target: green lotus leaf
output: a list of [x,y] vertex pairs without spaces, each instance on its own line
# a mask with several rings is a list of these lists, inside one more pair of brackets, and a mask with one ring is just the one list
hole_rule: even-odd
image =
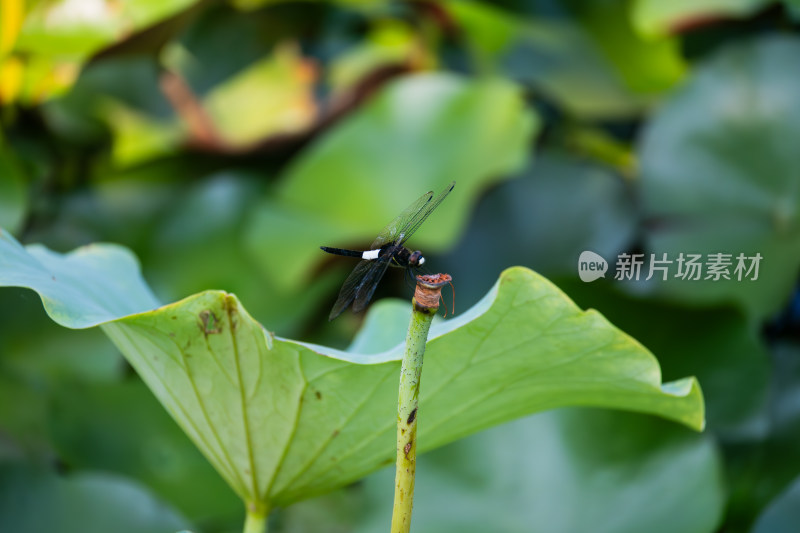
[[640,33],[651,36],[665,34],[675,30],[684,25],[717,19],[744,18],[749,16],[773,2],[773,0],[674,0],[667,2],[656,0],[634,0],[631,16],[633,24]]
[[[673,260],[666,280],[658,279],[651,288],[670,299],[705,305],[733,302],[757,319],[772,315],[783,306],[796,283],[800,256],[800,190],[797,173],[800,155],[791,140],[800,136],[800,72],[784,67],[800,53],[800,38],[774,35],[724,47],[698,68],[685,86],[675,93],[650,122],[640,145],[642,211],[645,218],[645,247],[659,259]],[[690,259],[693,253],[705,269],[686,279],[677,278],[681,254]],[[721,258],[722,277],[707,269]]]
[[[74,328],[100,324],[159,400],[239,496],[256,509],[267,510],[332,490],[392,462],[394,457],[396,393],[403,344],[379,353],[345,352],[275,337],[249,315],[236,296],[220,291],[207,291],[156,309],[140,309],[154,303],[131,255],[108,245],[87,248],[62,256],[35,246],[29,253],[4,232],[0,237],[0,284],[31,287],[42,295],[49,314],[58,322]],[[528,269],[517,267],[504,271],[494,288],[474,307],[454,319],[433,326],[428,344],[420,404],[419,450],[429,450],[488,427],[537,411],[570,405],[610,407],[658,415],[700,430],[704,422],[703,403],[698,383],[692,377],[662,385],[659,365],[652,354],[593,310],[582,311],[550,282]],[[54,290],[52,276],[73,290]],[[375,347],[380,333],[365,332]],[[382,320],[371,320],[366,327],[381,327]]]
[[[521,167],[528,158],[531,139],[539,130],[539,118],[526,107],[520,87],[507,81],[491,78],[474,81],[456,75],[427,73],[406,76],[389,84],[360,109],[337,124],[302,152],[286,170],[274,195],[262,202],[248,227],[245,238],[248,249],[265,274],[286,291],[301,289],[324,257],[318,247],[324,244],[334,246],[365,246],[386,223],[427,190],[438,191],[455,179],[459,193],[451,195],[432,217],[414,236],[412,245],[436,247],[453,241],[471,204],[480,191],[507,177]],[[320,228],[325,228],[324,242],[320,242]]]
[[6,231],[0,228],[0,286],[12,286],[33,288],[39,294],[50,317],[60,325],[71,328],[86,328],[117,319],[123,316],[152,309],[159,305],[152,293],[141,277],[137,260],[131,252],[123,247],[111,244],[94,244],[79,248],[68,254],[58,254],[42,246],[34,245],[23,247]]
[[76,80],[80,71],[93,55],[106,48],[150,27],[161,24],[162,30],[172,25],[179,25],[181,18],[190,16],[193,8],[200,3],[196,0],[167,0],[155,2],[151,0],[132,0],[116,4],[112,2],[95,2],[88,8],[86,3],[61,0],[43,2],[14,2],[22,17],[19,33],[11,31],[11,37],[4,35],[3,52],[10,52],[10,56],[22,58],[20,71],[16,75],[20,88],[19,94],[11,93],[13,98],[30,105],[64,93]]
[[630,20],[628,2],[560,2],[557,14],[544,5],[533,2],[509,2],[491,3],[478,1],[452,0],[441,4],[459,26],[464,38],[485,64],[499,67],[510,78],[532,86],[567,112],[591,120],[597,120],[637,116],[654,103],[659,95],[672,87],[682,79],[686,69],[678,41],[672,37],[644,38],[638,35]]

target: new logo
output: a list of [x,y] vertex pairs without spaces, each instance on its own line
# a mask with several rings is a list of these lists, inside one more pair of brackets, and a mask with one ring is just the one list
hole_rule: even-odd
[[578,271],[580,279],[585,282],[592,282],[599,278],[604,277],[608,269],[608,264],[606,260],[598,254],[591,251],[583,251],[580,255],[578,262]]

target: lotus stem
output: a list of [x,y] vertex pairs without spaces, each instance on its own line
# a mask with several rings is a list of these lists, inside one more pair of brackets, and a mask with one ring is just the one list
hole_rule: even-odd
[[410,529],[415,481],[417,438],[418,404],[423,358],[431,322],[438,309],[442,286],[450,282],[450,276],[445,274],[430,276],[418,276],[415,296],[413,300],[413,310],[406,340],[406,346],[401,369],[398,399],[397,430],[397,452],[395,490],[391,533],[408,533]]
[[248,507],[243,532],[244,533],[267,533],[267,514],[261,510],[252,509]]

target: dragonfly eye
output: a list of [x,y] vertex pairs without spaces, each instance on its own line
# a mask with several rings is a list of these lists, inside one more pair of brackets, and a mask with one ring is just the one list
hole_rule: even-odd
[[425,259],[422,255],[421,251],[414,251],[409,258],[409,262],[410,266],[415,267],[420,266],[425,263]]

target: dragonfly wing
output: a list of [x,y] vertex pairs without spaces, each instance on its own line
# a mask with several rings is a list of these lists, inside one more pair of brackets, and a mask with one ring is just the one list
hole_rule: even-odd
[[359,312],[363,310],[372,297],[380,281],[384,275],[391,261],[390,255],[386,255],[375,261],[372,268],[365,277],[360,285],[356,290],[353,308],[354,312]]
[[435,209],[448,195],[453,189],[455,185],[455,181],[453,181],[434,199],[423,204],[421,208],[406,222],[406,226],[401,229],[398,233],[404,235],[398,244],[402,244],[406,242],[410,236],[414,234],[421,225]]
[[[395,245],[384,250],[378,258],[371,260],[361,260],[344,282],[336,302],[329,316],[329,320],[333,320],[352,304],[354,311],[358,312],[364,309],[373,296],[377,286],[387,270],[395,251],[414,233],[430,214],[444,199],[454,187],[454,181],[433,200],[433,191],[425,193],[407,208],[381,231],[371,245],[370,250],[377,250],[388,244]],[[323,250],[330,251],[335,249],[327,249],[323,246]]]
[[401,232],[408,224],[423,208],[433,197],[433,192],[429,191],[423,195],[408,207],[381,231],[371,245],[372,250],[378,249],[385,244],[393,242],[397,240]]
[[375,261],[367,260],[362,260],[356,266],[345,281],[339,293],[339,295],[329,315],[329,320],[332,320],[338,316],[352,303],[355,298],[357,289],[360,287],[360,283],[374,265]]

